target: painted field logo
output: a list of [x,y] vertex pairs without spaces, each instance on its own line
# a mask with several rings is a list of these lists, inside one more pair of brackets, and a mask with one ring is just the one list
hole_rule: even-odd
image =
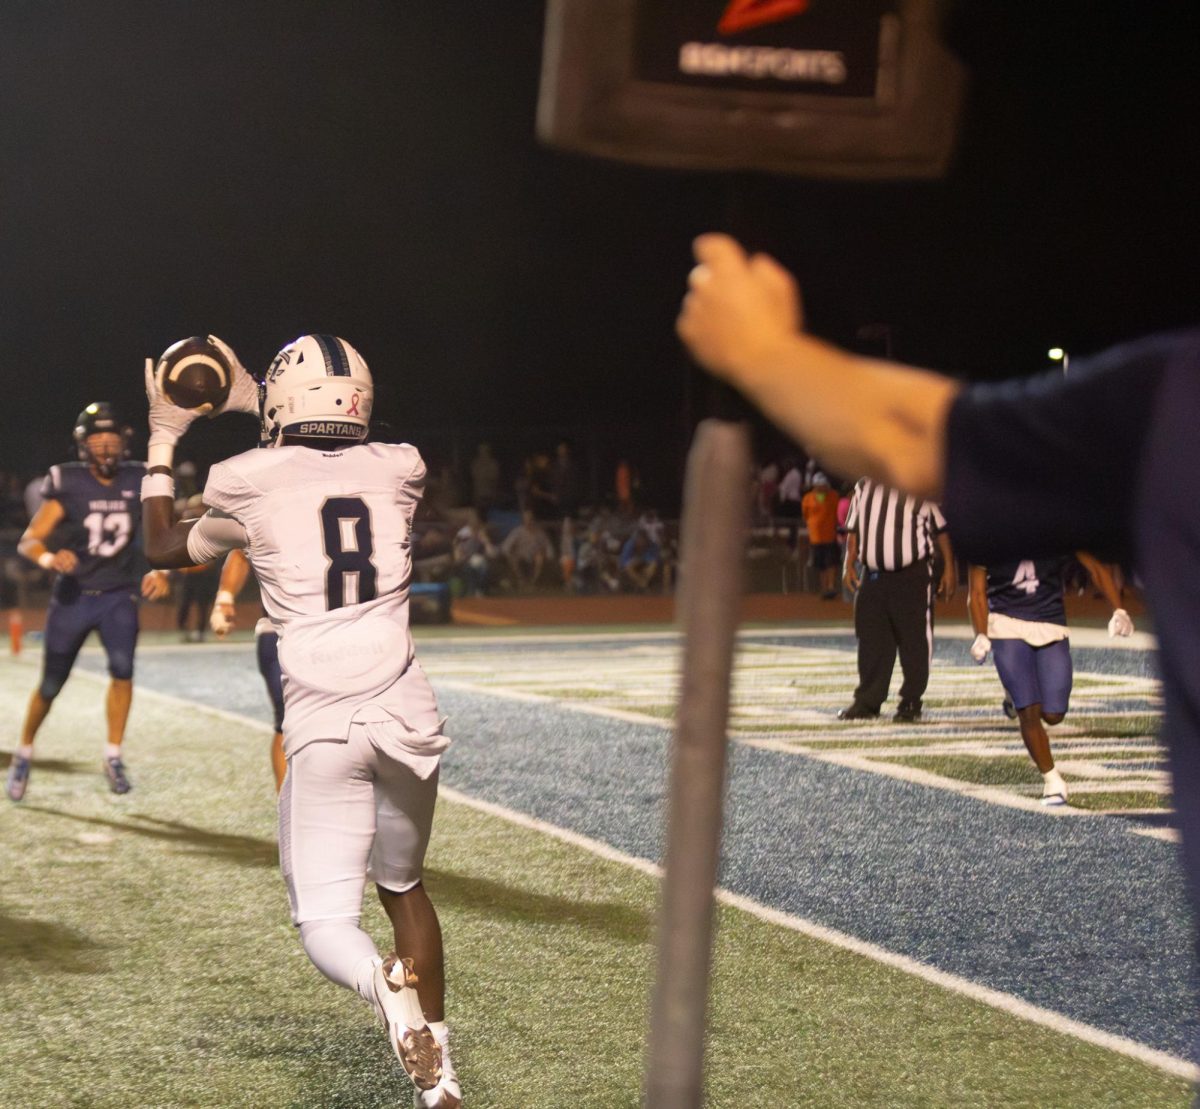
[[809,0],[731,0],[718,24],[717,31],[723,35],[730,35],[770,23],[779,22],[804,13],[809,8]]

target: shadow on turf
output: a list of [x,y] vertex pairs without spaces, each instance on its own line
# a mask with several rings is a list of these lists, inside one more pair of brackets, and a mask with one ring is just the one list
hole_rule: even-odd
[[36,964],[41,969],[57,970],[63,973],[96,973],[98,969],[98,953],[105,947],[82,934],[55,922],[14,916],[0,908],[0,982],[21,978],[25,972],[19,965]]
[[[67,773],[71,774],[98,773],[101,764],[98,758],[95,764],[55,759],[44,759],[36,758],[34,764],[35,772]],[[0,770],[7,769],[11,764],[12,752],[0,752]]]
[[499,915],[522,922],[535,922],[558,926],[569,924],[606,934],[623,941],[644,941],[650,938],[653,928],[653,913],[640,911],[622,903],[608,902],[584,902],[532,893],[527,890],[482,878],[427,868],[423,877],[435,905],[452,904],[459,908],[478,911],[492,917]]
[[275,841],[253,837],[214,832],[178,821],[172,821],[140,814],[130,814],[129,821],[124,821],[81,815],[52,808],[24,803],[22,809],[88,824],[103,826],[183,846],[214,857],[220,857],[244,866],[276,867],[278,863],[278,850]]

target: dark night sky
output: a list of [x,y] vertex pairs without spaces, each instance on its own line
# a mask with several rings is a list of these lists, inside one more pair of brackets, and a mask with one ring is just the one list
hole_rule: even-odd
[[[733,185],[723,176],[665,172],[562,155],[539,147],[532,136],[543,18],[538,0],[318,4],[294,0],[7,0],[0,11],[0,306],[5,380],[15,385],[0,467],[25,470],[63,457],[73,415],[89,399],[117,399],[141,427],[140,360],[188,333],[209,330],[230,341],[253,369],[300,331],[333,330],[358,345],[377,374],[381,411],[402,428],[595,425],[613,448],[655,454],[645,437],[678,438],[688,373],[671,330],[695,232],[726,224]],[[971,0],[953,18],[950,37],[974,74],[959,154],[949,178],[938,183],[853,185],[756,178],[737,184],[741,227],[801,273],[813,330],[844,342],[866,321],[890,322],[901,358],[980,378],[1040,369],[1051,343],[1080,353],[1152,329],[1197,321],[1197,23],[1194,4]],[[629,443],[611,441],[622,422]]]

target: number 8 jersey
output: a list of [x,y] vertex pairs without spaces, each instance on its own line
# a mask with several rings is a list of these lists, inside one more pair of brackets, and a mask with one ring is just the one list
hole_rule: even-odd
[[[425,467],[416,448],[406,444],[362,444],[331,452],[296,445],[249,451],[212,467],[203,497],[211,512],[197,524],[188,546],[193,559],[206,560],[223,548],[244,545],[260,585],[265,609],[280,634],[280,662],[284,677],[286,746],[289,755],[314,738],[344,738],[351,722],[372,717],[359,711],[370,706],[403,720],[402,676],[413,659],[408,620],[408,595],[412,572],[412,520],[423,489]],[[231,517],[241,537],[223,533],[220,516]]]

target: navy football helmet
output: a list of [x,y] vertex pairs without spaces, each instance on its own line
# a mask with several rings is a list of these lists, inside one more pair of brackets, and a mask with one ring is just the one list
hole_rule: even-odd
[[[80,460],[90,464],[102,477],[109,478],[115,475],[119,462],[129,456],[131,429],[121,421],[113,405],[108,402],[93,402],[83,409],[76,418],[73,435]],[[115,450],[107,449],[95,450],[87,443],[92,436],[109,434],[119,436],[119,444]]]

